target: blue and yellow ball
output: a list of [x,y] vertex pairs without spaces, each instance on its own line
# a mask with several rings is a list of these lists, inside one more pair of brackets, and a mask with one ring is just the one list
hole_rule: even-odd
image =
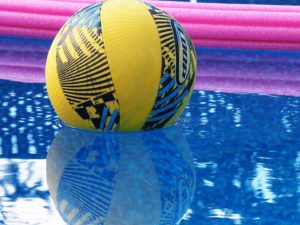
[[104,131],[132,131],[147,130],[165,127],[174,124],[182,112],[191,95],[196,75],[196,56],[194,47],[189,37],[180,24],[165,12],[149,4],[136,0],[109,0],[104,2],[92,5],[82,10],[70,18],[61,29],[54,40],[48,54],[46,69],[46,80],[48,93],[52,104],[59,117],[68,125],[84,129]]

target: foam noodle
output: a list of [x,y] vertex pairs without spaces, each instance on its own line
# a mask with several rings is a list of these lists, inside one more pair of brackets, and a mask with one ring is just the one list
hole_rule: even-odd
[[265,50],[300,50],[300,43],[277,42],[259,41],[254,41],[232,40],[227,40],[207,39],[193,39],[193,41],[194,45],[198,47],[213,48],[218,48],[239,49],[246,49]]
[[44,68],[28,67],[18,66],[12,65],[14,66],[5,66],[1,65],[0,68],[0,79],[4,79],[9,80],[30,83],[44,83],[45,81],[44,72]]
[[[230,7],[226,10],[222,10],[217,8],[213,10],[208,10],[205,8],[197,8],[193,9],[185,8],[178,9],[165,7],[165,11],[169,13],[182,23],[198,23],[203,24],[207,23],[212,24],[225,24],[229,25],[234,24],[265,26],[285,26],[292,27],[290,26],[298,27],[299,23],[300,13],[292,12],[268,12],[258,11],[255,13],[247,11],[235,11],[230,9]],[[85,7],[87,4],[69,3],[48,1],[42,2],[31,0],[25,2],[13,0],[8,2],[0,2],[0,7],[1,11],[20,12],[51,15],[62,16],[71,16],[75,12]],[[40,19],[44,22],[44,17]],[[203,4],[195,4],[199,6]],[[12,12],[11,15],[15,15]],[[153,3],[157,5],[154,1]],[[9,16],[7,20],[9,20]]]
[[[228,92],[241,92],[267,94],[279,94],[296,96],[300,96],[300,79],[299,75],[300,71],[299,60],[300,56],[300,52],[285,52],[263,51],[265,52],[250,51],[228,50],[224,51],[208,49],[199,49],[198,60],[198,71],[195,89],[202,90],[216,90]],[[44,77],[44,69],[47,52],[51,41],[42,41],[5,38],[0,38],[0,79],[6,79],[24,82],[45,82]],[[229,46],[235,41],[221,44]],[[254,44],[249,42],[249,46]],[[216,41],[211,42],[215,45]],[[201,40],[202,45],[204,40]]]
[[192,9],[183,8],[179,10],[172,8],[166,8],[165,11],[170,14],[182,23],[201,24],[233,25],[252,26],[285,27],[299,27],[300,13],[292,12],[259,12],[261,11],[254,12],[246,11],[222,10]]
[[[180,14],[179,20],[193,39],[212,39],[254,41],[264,41],[287,42],[298,42],[300,39],[300,29],[295,29],[295,27],[290,27],[293,23],[296,27],[296,22],[300,20],[300,14],[298,15],[292,13],[291,19],[283,19],[281,21],[277,18],[272,19],[273,15],[258,15],[256,19],[254,14],[252,20],[255,25],[248,25],[252,22],[246,20],[239,20],[237,16],[237,22],[234,25],[234,16],[231,15],[231,12],[227,12],[228,19],[225,14],[219,17],[213,15],[219,13],[215,12],[212,14],[203,16],[203,20],[199,17],[194,23],[183,23],[184,21],[188,22],[187,19],[188,16],[183,16],[184,12]],[[50,30],[58,31],[62,25],[68,20],[68,16],[49,15],[18,12],[14,12],[0,11],[0,26],[10,26],[14,28],[28,28]],[[170,14],[178,15],[174,9],[168,9]],[[222,19],[223,17],[230,20],[231,18],[230,25],[227,24],[228,21]],[[262,26],[263,22],[270,25],[269,27]],[[279,25],[280,23],[287,26],[272,26],[275,25]],[[272,20],[277,21],[271,26]],[[287,18],[289,15],[284,16],[281,18]],[[256,24],[261,20],[261,24]],[[211,21],[207,19],[211,17]],[[251,21],[251,16],[249,16],[249,17]]]
[[30,13],[16,12],[0,11],[0,26],[7,26],[27,28],[39,28],[47,30],[54,30],[58,31],[63,24],[65,23],[68,18],[69,17],[63,16],[54,15],[36,14]]
[[[195,87],[196,90],[211,90],[215,91],[252,93],[289,95],[294,96],[299,96],[300,94],[299,88],[300,84],[299,77],[299,66],[295,64],[275,63],[272,61],[277,59],[278,55],[271,53],[265,56],[265,62],[260,62],[254,63],[253,60],[260,59],[262,54],[256,55],[253,53],[248,53],[242,52],[236,55],[232,54],[236,57],[244,58],[245,54],[249,54],[247,63],[238,63],[233,59],[230,61],[226,61],[229,54],[223,52],[217,57],[215,53],[210,51],[206,51],[201,54],[198,59],[199,67]],[[6,65],[0,65],[0,78],[5,79],[26,82],[44,83],[44,63],[39,62],[37,61],[35,66],[34,64],[25,67],[11,62]],[[286,55],[286,61],[294,60],[299,57],[291,55]],[[216,57],[216,60],[210,60],[209,57]],[[269,70],[272,66],[272,71]]]
[[231,25],[231,26],[220,24],[222,25],[206,24],[182,24],[184,28],[188,31],[189,35],[194,39],[205,39],[228,40],[237,40],[250,41],[287,42],[292,42],[299,43],[300,39],[300,29],[285,27],[267,27],[253,26]]
[[[156,1],[146,0],[146,2],[148,2],[158,7],[160,7],[164,9],[169,8],[177,8],[181,9],[185,8],[190,9],[205,9],[218,10],[222,10],[247,11],[254,11],[277,12],[300,12],[300,6],[287,6],[269,5],[265,5],[243,4],[233,4],[211,3],[193,3],[189,2],[171,1]],[[42,0],[45,1],[56,2],[73,3],[92,4],[98,2],[97,0]]]
[[75,12],[80,10],[88,5],[87,3],[70,3],[62,1],[47,1],[29,0],[23,1],[15,0],[12,0],[8,1],[0,1],[0,11],[20,12],[51,15],[70,16]]
[[[147,1],[154,5],[163,8],[176,8],[183,9],[181,8],[194,9],[206,9],[217,10],[221,10],[248,11],[252,11],[256,12],[260,11],[269,12],[300,12],[300,6],[288,6],[270,5],[266,5],[244,4],[233,4],[211,3],[194,3],[186,2],[166,1]],[[81,0],[81,2],[95,2],[92,0]]]
[[[300,20],[300,7],[294,6],[273,6],[259,5],[213,4],[177,2],[159,1],[151,1],[151,3],[162,8],[176,18],[188,32],[192,38],[196,46],[209,47],[257,49],[300,50],[300,29],[297,27]],[[92,3],[97,2],[94,0],[65,0],[61,1],[49,0],[40,1],[36,0],[21,1],[15,0],[11,0],[6,2],[0,1],[0,35],[28,37],[52,39],[56,33],[69,17],[77,11]]]
[[47,30],[43,29],[25,28],[16,27],[4,26],[0,26],[0,35],[5,36],[12,36],[21,37],[32,38],[32,37],[36,38],[49,39],[53,39],[55,36],[57,32],[56,30]]
[[13,51],[2,51],[4,50],[0,51],[0,58],[1,58],[0,62],[0,66],[20,66],[27,67],[40,68],[44,68],[44,64],[46,63],[46,53],[36,53],[30,52],[30,54],[27,53],[29,52]]

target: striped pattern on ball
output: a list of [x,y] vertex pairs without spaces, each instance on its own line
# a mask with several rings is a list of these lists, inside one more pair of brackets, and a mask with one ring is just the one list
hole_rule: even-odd
[[102,33],[100,15],[101,7],[104,3],[99,3],[86,8],[71,18],[63,28],[64,35],[58,43],[57,62],[60,83],[65,96],[74,109],[82,119],[91,121],[96,129],[105,130],[109,131],[118,129],[120,120],[119,109],[119,105],[111,75],[103,41],[102,40]]
[[82,10],[69,19],[59,32],[53,43],[48,55],[46,70],[47,87],[50,99],[57,113],[66,124],[81,128],[102,131],[138,131],[162,128],[174,124],[182,112],[191,95],[196,76],[196,54],[190,38],[179,23],[168,14],[150,4],[137,0],[129,0],[125,2],[121,0],[110,0],[92,5]]

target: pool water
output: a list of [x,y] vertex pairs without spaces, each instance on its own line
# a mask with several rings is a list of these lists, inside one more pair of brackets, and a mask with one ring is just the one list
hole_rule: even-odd
[[0,224],[64,224],[62,218],[74,224],[81,220],[86,225],[106,220],[106,224],[174,224],[180,220],[182,225],[231,224],[261,224],[265,225],[272,224],[298,225],[300,220],[300,109],[300,98],[275,95],[239,94],[208,91],[194,91],[191,101],[176,125],[165,129],[141,133],[109,134],[99,134],[66,127],[61,124],[50,105],[44,84],[23,83],[1,80],[0,115],[1,120],[0,137],[0,196]]

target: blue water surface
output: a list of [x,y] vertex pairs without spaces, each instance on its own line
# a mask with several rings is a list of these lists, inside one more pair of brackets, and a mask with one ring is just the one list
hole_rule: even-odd
[[[183,224],[199,225],[214,224],[250,224],[283,224],[293,225],[299,224],[300,218],[299,190],[300,184],[300,110],[300,98],[284,96],[263,96],[255,94],[229,94],[220,92],[194,91],[191,101],[178,123],[170,128],[142,133],[112,134],[101,134],[83,131],[62,126],[50,105],[44,84],[28,84],[1,80],[0,84],[1,88],[1,97],[0,164],[1,223],[6,224],[63,224],[61,217],[72,224],[84,219],[83,224],[90,224],[105,220],[109,224],[118,224],[117,220],[128,222],[123,224],[174,224],[179,221]],[[54,205],[50,204],[50,199],[54,200]]]

